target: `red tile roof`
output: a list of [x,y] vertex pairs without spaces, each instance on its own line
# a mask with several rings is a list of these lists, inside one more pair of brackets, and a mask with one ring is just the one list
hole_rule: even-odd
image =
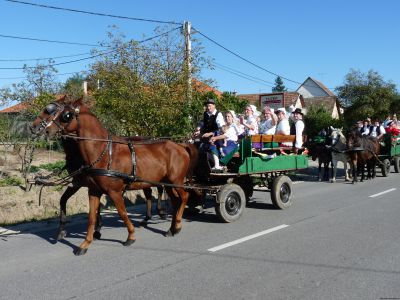
[[28,108],[28,103],[26,102],[22,103],[19,103],[15,105],[9,107],[2,110],[0,110],[0,113],[18,113],[22,111],[26,110],[27,106]]

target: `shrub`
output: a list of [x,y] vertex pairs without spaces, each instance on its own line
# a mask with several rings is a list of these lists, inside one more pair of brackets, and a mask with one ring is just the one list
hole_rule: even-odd
[[13,176],[9,176],[2,179],[0,179],[0,187],[11,186],[16,186],[23,185],[23,179],[22,179],[18,177]]

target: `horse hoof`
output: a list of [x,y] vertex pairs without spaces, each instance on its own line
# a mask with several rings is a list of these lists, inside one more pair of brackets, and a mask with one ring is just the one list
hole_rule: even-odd
[[171,230],[171,227],[165,234],[166,237],[172,237],[178,234],[181,230],[181,228],[177,229]]
[[163,220],[166,220],[167,218],[167,214],[165,212],[161,211],[158,213],[159,217]]
[[170,228],[165,234],[165,237],[173,237],[174,235],[174,234],[171,230]]
[[128,246],[132,245],[135,241],[136,240],[128,239],[123,243],[124,246]]
[[76,257],[77,256],[80,256],[86,254],[87,250],[88,249],[81,248],[77,248],[79,249],[76,249],[74,253]]
[[140,225],[146,226],[149,220],[151,220],[151,217],[146,216],[140,223]]
[[57,236],[56,240],[59,241],[63,240],[66,236],[67,232],[64,230],[63,230],[59,232]]
[[99,231],[95,231],[93,235],[93,238],[97,240],[100,240],[101,238],[101,233]]

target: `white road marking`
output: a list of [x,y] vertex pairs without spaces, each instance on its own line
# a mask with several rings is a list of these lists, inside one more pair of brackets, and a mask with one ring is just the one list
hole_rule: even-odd
[[396,188],[393,188],[389,189],[385,191],[372,195],[368,196],[372,198],[377,197],[379,196],[393,191],[397,189]]
[[293,184],[299,184],[305,182],[303,181],[297,181],[293,182]]
[[268,234],[281,229],[288,227],[289,225],[284,224],[279,226],[278,226],[250,235],[221,245],[208,249],[207,251],[211,252],[215,252],[228,247],[256,238],[266,234]]

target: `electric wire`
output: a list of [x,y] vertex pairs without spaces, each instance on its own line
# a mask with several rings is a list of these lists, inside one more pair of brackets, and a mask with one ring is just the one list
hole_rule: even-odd
[[274,86],[268,83],[265,83],[265,81],[261,79],[248,75],[238,71],[230,69],[230,68],[222,66],[223,65],[215,65],[215,67],[222,70],[235,75],[242,78],[247,79],[245,80],[251,81],[258,84],[264,85],[269,87],[273,87]]
[[[95,58],[104,55],[110,54],[119,50],[117,49],[109,51],[108,51],[93,55],[92,56],[74,60],[63,62],[46,65],[45,67],[56,66],[68,64],[78,62]],[[182,27],[177,27],[170,30],[154,36],[145,39],[138,42],[137,43],[139,44],[144,43],[149,41],[160,37],[171,33],[172,32],[181,28]],[[0,70],[23,70],[24,68],[24,67],[0,67]],[[27,66],[26,68],[34,68],[36,67],[31,67]]]
[[198,33],[205,38],[223,49],[228,52],[246,62],[254,66],[259,69],[278,77],[278,76],[288,81],[298,84],[303,84],[299,82],[288,78],[271,71],[247,59],[233,51],[227,48],[211,38],[201,32],[197,29],[192,28],[194,29],[196,33]]
[[74,45],[86,46],[95,47],[102,47],[100,46],[95,44],[91,44],[74,42],[70,42],[54,40],[40,39],[36,38],[24,37],[17,36],[7,35],[0,34],[0,37],[7,38],[17,39],[24,40],[37,41],[41,42],[56,43]]
[[59,7],[47,5],[22,1],[12,0],[5,0],[3,1],[19,4],[27,5],[44,8],[72,12],[86,14],[98,16],[116,18],[130,20],[136,21],[140,21],[165,24],[179,25],[183,25],[184,24],[172,21],[165,21],[150,19],[139,18],[131,17],[116,15],[101,13],[74,9]]

